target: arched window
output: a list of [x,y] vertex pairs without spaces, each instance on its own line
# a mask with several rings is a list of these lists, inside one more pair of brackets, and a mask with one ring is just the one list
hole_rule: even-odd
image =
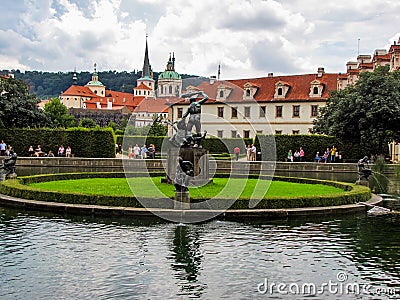
[[250,97],[250,89],[246,89],[246,97]]
[[317,95],[318,93],[319,95],[319,91],[318,87],[314,87],[313,90],[313,94]]
[[278,95],[281,96],[283,95],[283,89],[282,88],[278,88]]
[[172,94],[173,93],[173,89],[171,85],[169,87],[169,94]]
[[222,89],[220,92],[220,93],[219,97],[222,98],[224,97],[224,93]]

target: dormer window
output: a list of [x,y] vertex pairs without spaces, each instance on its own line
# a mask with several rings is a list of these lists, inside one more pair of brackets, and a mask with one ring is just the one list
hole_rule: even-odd
[[289,83],[279,80],[276,84],[275,82],[275,91],[274,98],[279,98],[277,99],[286,98],[287,95],[289,91],[290,87]]
[[255,84],[250,82],[248,82],[244,85],[244,89],[243,100],[253,100],[255,95],[257,92],[259,87]]
[[218,87],[217,94],[217,100],[226,100],[230,95],[232,90],[233,89],[224,84],[220,84]]
[[309,96],[312,97],[322,97],[323,90],[324,86],[319,80],[313,80],[310,85],[310,91]]

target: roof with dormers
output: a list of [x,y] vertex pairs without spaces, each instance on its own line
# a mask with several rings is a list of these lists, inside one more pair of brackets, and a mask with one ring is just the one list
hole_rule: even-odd
[[[243,102],[249,100],[243,100],[243,91],[245,84],[251,82],[252,86],[258,89],[257,90],[253,97],[257,102],[277,101],[281,102],[288,101],[303,101],[320,99],[323,100],[328,98],[330,91],[337,90],[337,81],[339,74],[337,73],[323,73],[320,77],[316,74],[293,75],[285,76],[278,76],[257,78],[220,81],[215,81],[214,83],[206,82],[201,83],[197,88],[203,91],[208,95],[210,99],[207,103],[218,101],[218,87],[222,84],[231,88],[231,92],[228,98],[220,101],[227,102]],[[318,80],[323,86],[321,97],[309,97],[311,84],[314,80]],[[289,87],[289,89],[285,97],[277,99],[275,96],[276,83],[282,82]]]

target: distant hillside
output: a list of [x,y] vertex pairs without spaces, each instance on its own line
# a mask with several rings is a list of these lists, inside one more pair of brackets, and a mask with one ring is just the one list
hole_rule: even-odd
[[[30,88],[30,92],[37,95],[41,99],[46,99],[58,96],[69,87],[72,83],[73,72],[53,72],[31,71],[20,72],[19,70],[1,70],[0,74],[5,75],[12,73],[14,74],[15,78],[20,79],[27,83]],[[98,72],[99,80],[105,85],[107,89],[132,93],[132,89],[136,86],[137,79],[141,77],[141,71],[134,71],[130,72],[122,71],[123,72],[109,71]],[[77,72],[78,85],[86,85],[91,79],[92,74],[89,72]],[[194,75],[181,74],[182,79],[191,78],[200,78]],[[190,85],[192,85],[199,79],[190,79]],[[159,73],[155,71],[154,78],[157,81]],[[184,89],[188,84],[185,79],[184,81]]]

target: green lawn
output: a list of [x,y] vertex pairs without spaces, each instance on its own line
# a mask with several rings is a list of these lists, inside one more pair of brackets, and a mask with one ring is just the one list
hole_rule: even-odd
[[[248,199],[252,196],[259,199],[262,197],[268,198],[273,197],[291,197],[325,195],[336,195],[344,192],[343,190],[335,187],[319,184],[303,184],[280,181],[274,181],[251,179],[238,179],[214,178],[212,183],[206,185],[198,188],[194,187],[189,188],[191,198],[208,199],[218,195],[218,198],[227,198],[238,197]],[[161,177],[140,177],[138,178],[98,178],[71,180],[52,181],[30,184],[29,186],[40,189],[50,191],[72,192],[88,194],[96,194],[116,196],[132,196],[133,194],[137,197],[173,197],[175,186],[161,183]],[[129,181],[134,193],[131,190],[127,180]],[[269,190],[266,195],[265,190]]]

